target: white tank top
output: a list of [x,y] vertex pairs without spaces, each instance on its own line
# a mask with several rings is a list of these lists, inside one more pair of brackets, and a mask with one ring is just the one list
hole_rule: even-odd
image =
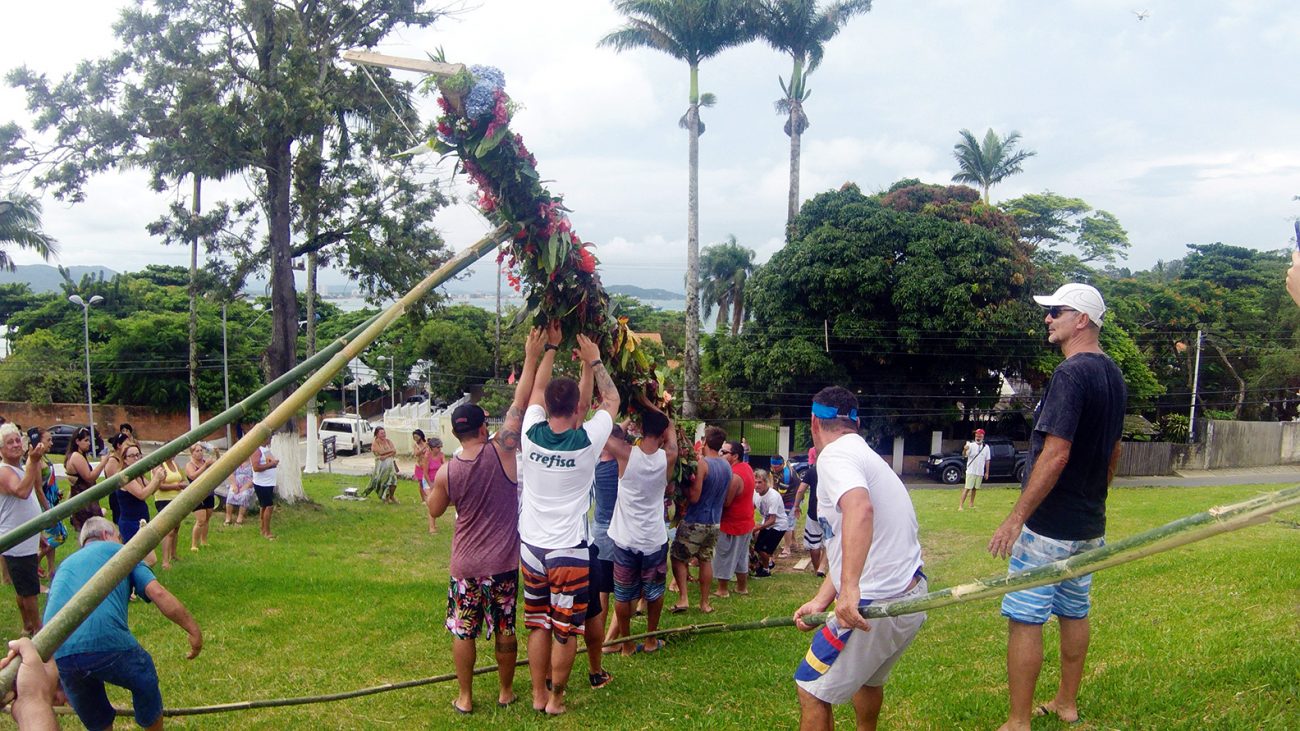
[[667,541],[667,533],[664,521],[664,499],[667,483],[665,451],[661,449],[648,455],[638,447],[633,447],[623,474],[620,478],[616,502],[608,531],[609,537],[620,547],[645,553],[657,552]]
[[[0,496],[0,533],[6,533],[39,516],[42,511],[36,493],[40,488],[38,484],[25,499],[6,495]],[[3,553],[7,556],[16,557],[32,555],[38,553],[40,542],[40,532],[37,532]],[[21,481],[25,475],[25,469],[6,463],[2,463],[13,471]]]
[[[262,471],[254,471],[254,477],[253,482],[255,486],[272,487],[276,486],[276,477],[277,467],[272,467]],[[267,447],[258,447],[261,454],[261,460],[264,464],[271,455],[271,450]]]

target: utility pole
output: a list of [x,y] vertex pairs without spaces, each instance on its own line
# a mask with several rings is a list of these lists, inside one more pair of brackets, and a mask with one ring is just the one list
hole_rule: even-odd
[[1199,378],[1199,374],[1202,350],[1203,336],[1203,331],[1198,328],[1196,353],[1189,420],[1189,428],[1188,443],[1195,443],[1196,408],[1198,400]]

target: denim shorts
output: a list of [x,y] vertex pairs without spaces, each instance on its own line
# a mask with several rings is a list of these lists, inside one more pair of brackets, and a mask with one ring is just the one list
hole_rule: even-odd
[[156,669],[149,653],[140,646],[131,649],[108,652],[91,652],[74,654],[55,659],[61,681],[70,704],[86,727],[92,729],[104,729],[112,726],[116,713],[105,692],[105,682],[130,690],[132,694],[135,722],[142,727],[148,727],[160,718],[163,706]]

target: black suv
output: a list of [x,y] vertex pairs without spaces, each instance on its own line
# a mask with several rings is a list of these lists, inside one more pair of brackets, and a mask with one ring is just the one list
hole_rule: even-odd
[[[990,480],[1013,481],[1023,483],[1028,457],[1027,450],[1017,450],[1011,440],[1004,437],[989,437],[984,441],[990,450],[988,475]],[[949,485],[963,483],[965,479],[966,460],[959,451],[946,454],[932,454],[925,464],[926,471],[930,477]]]

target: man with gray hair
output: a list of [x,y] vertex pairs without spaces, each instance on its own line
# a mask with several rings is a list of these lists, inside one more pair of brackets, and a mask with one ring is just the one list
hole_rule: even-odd
[[[190,645],[189,660],[198,656],[203,643],[200,627],[179,600],[161,585],[147,567],[138,563],[126,579],[122,580],[53,654],[69,704],[88,729],[111,729],[116,713],[105,693],[105,682],[131,690],[136,723],[147,729],[161,729],[163,708],[157,673],[152,659],[130,632],[127,621],[127,604],[131,591],[144,600],[153,603],[163,615],[187,632]],[[45,615],[47,622],[122,548],[118,528],[104,517],[92,517],[85,522],[78,536],[82,547],[63,562],[51,585]]]
[[[988,550],[996,557],[1009,558],[1010,573],[1051,563],[1104,545],[1106,497],[1118,462],[1127,394],[1122,371],[1100,348],[1099,335],[1106,309],[1101,293],[1087,284],[1069,283],[1047,296],[1035,296],[1035,301],[1044,308],[1048,342],[1059,347],[1065,360],[1057,366],[1035,411],[1025,486],[1015,506],[990,540]],[[1054,715],[1068,724],[1079,720],[1077,702],[1090,636],[1089,622],[1091,573],[1055,584],[1006,594],[1000,611],[1009,621],[1007,663],[1011,712],[1002,730],[1029,731],[1032,715]],[[1061,673],[1057,692],[1052,700],[1034,707],[1033,696],[1043,660],[1043,626],[1054,613],[1059,621]]]

